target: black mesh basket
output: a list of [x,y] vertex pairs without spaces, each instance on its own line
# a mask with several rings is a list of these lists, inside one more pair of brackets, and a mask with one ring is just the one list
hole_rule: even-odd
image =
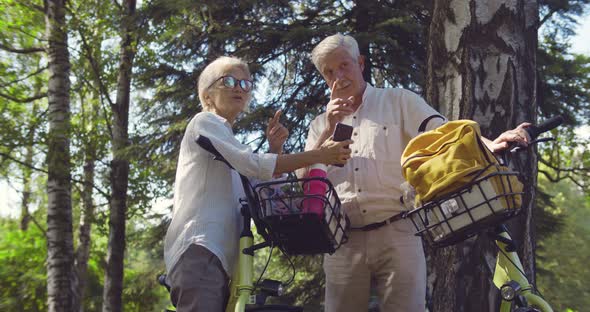
[[[328,179],[317,177],[312,178],[292,179],[262,183],[255,186],[255,192],[260,202],[258,217],[267,226],[267,230],[274,244],[290,255],[332,253],[347,241],[346,231],[349,226],[349,220],[342,210],[340,201],[332,185]],[[314,195],[304,194],[303,189],[315,181],[326,184],[326,192],[322,195]],[[312,205],[316,208],[316,212],[306,212],[305,208]]]
[[408,212],[406,216],[410,218],[417,230],[417,235],[421,236],[428,244],[436,248],[448,246],[462,241],[489,227],[500,223],[514,216],[520,211],[522,200],[521,184],[516,178],[518,173],[498,170],[475,180],[454,192],[436,199]]

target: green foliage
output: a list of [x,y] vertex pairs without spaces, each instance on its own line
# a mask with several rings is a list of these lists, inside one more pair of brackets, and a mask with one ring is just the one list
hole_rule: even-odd
[[565,180],[558,183],[552,183],[540,176],[539,187],[552,196],[556,207],[548,212],[559,217],[564,224],[563,230],[539,241],[538,280],[537,285],[541,292],[556,311],[585,311],[590,304],[590,293],[587,285],[590,278],[590,270],[586,260],[590,258],[590,246],[586,243],[590,238],[590,206],[586,195],[577,186],[570,181]]
[[537,54],[538,69],[539,77],[537,89],[538,102],[541,115],[546,118],[560,114],[566,119],[566,125],[576,125],[585,124],[590,121],[590,95],[587,90],[590,90],[590,57],[582,55],[573,55],[568,53],[569,45],[561,42],[557,40],[557,29],[555,31],[546,35],[540,43],[540,47]]
[[148,217],[137,216],[131,219],[128,228],[128,233],[127,238],[129,251],[126,255],[125,264],[125,288],[123,292],[124,311],[135,311],[139,312],[150,311],[162,311],[169,303],[169,295],[164,287],[158,284],[156,277],[164,271],[163,254],[163,242],[162,238],[168,224],[166,218]]
[[[266,248],[255,252],[255,272],[254,276],[256,279],[264,272],[263,279],[267,278],[276,280],[286,283],[290,282],[285,289],[285,295],[279,298],[269,298],[268,304],[278,304],[295,305],[303,307],[305,311],[323,311],[322,307],[324,296],[325,281],[322,267],[323,255],[311,256],[301,256],[287,257],[277,248],[273,248],[272,255],[269,259],[270,249]],[[255,240],[259,242],[263,239],[256,234]]]
[[[32,9],[27,5],[20,2],[2,0],[0,6],[0,68],[0,176],[10,179],[21,179],[24,168],[13,160],[24,162],[28,146],[44,141],[45,131],[41,126],[45,121],[46,102],[43,97],[47,90],[46,83],[46,61],[39,52],[25,52],[43,47],[44,19],[43,13]],[[41,159],[35,156],[31,165],[39,164]],[[39,154],[35,149],[34,153]]]
[[19,230],[18,222],[13,220],[0,219],[0,282],[2,286],[0,290],[0,310],[5,311],[46,311],[46,270],[45,266],[46,250],[46,243],[44,233],[34,226],[25,232]]

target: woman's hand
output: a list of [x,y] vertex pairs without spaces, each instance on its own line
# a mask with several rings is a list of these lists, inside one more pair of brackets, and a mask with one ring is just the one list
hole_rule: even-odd
[[282,111],[278,110],[273,117],[269,119],[266,131],[266,136],[269,143],[269,152],[276,154],[282,154],[283,150],[283,146],[285,142],[289,135],[289,131],[279,122]]
[[510,143],[514,143],[518,145],[526,147],[529,143],[530,139],[528,134],[525,129],[531,125],[530,123],[523,123],[514,129],[510,130],[504,132],[493,141],[486,142],[487,147],[494,153],[499,152],[509,147]]
[[319,150],[321,154],[320,160],[319,162],[329,165],[336,164],[344,165],[350,159],[351,155],[351,149],[347,147],[354,142],[349,140],[338,142],[333,141],[331,137],[320,146]]

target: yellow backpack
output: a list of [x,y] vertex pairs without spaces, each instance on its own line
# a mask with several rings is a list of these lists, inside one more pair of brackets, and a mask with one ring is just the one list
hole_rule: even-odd
[[[410,141],[403,153],[401,160],[403,177],[416,189],[416,206],[420,205],[455,191],[471,182],[475,179],[494,172],[503,171],[508,171],[507,167],[500,165],[492,153],[482,142],[479,125],[475,122],[470,120],[458,120],[449,122],[431,131],[424,132]],[[509,182],[513,187],[513,192],[522,192],[522,183],[514,176],[509,176]],[[504,193],[501,183],[491,181],[497,194]],[[517,196],[518,204],[520,207],[520,196]]]

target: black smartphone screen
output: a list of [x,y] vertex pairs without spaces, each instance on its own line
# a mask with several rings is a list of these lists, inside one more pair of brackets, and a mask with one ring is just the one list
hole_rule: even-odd
[[[345,124],[339,123],[337,123],[334,132],[333,136],[333,140],[339,142],[347,140],[351,138],[353,130],[353,127]],[[343,165],[335,164],[334,165],[334,166],[343,167]]]
[[338,142],[347,140],[351,138],[353,130],[353,127],[345,124],[339,123],[337,123],[335,129],[333,136],[333,140]]

